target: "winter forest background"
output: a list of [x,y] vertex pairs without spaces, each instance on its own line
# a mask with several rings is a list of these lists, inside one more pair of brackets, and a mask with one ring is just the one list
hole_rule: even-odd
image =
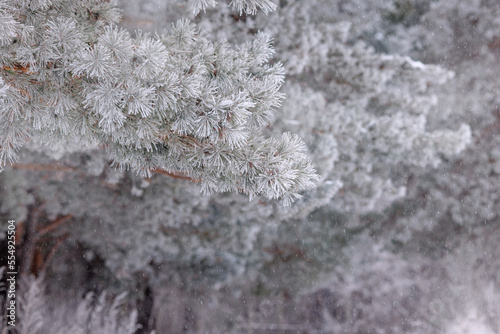
[[17,333],[479,333],[500,333],[500,94],[500,3],[496,0],[305,0],[220,0],[126,0],[115,2],[92,0],[0,0],[0,155],[5,170],[0,174],[1,250],[2,264],[7,258],[6,221],[15,219],[19,272]]

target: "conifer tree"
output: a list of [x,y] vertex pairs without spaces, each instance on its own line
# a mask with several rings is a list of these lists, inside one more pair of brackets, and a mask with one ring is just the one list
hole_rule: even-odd
[[[51,58],[43,68],[47,81],[27,63],[16,63],[13,59],[26,53],[17,43],[18,30],[27,22],[20,1],[2,1],[0,24],[15,28],[0,57],[13,60],[2,64],[0,95],[24,102],[32,116],[36,106],[39,117],[13,119],[5,132],[27,139],[19,161],[0,175],[0,212],[25,224],[38,208],[41,232],[59,226],[37,244],[49,255],[64,240],[49,266],[54,285],[83,286],[85,278],[67,275],[80,265],[104,274],[93,279],[113,286],[116,279],[137,296],[146,282],[156,296],[178,284],[190,291],[204,291],[216,307],[211,308],[197,295],[183,294],[155,300],[158,317],[171,324],[187,304],[201,332],[204,314],[217,328],[206,332],[229,332],[235,327],[221,329],[229,318],[258,323],[252,314],[262,301],[278,304],[276,325],[283,324],[282,310],[292,324],[306,322],[315,329],[409,331],[408,326],[431,332],[447,322],[448,307],[436,313],[427,306],[434,302],[457,305],[455,294],[447,300],[446,279],[482,261],[474,278],[482,286],[491,286],[491,273],[500,209],[500,125],[498,89],[498,3],[494,1],[424,0],[371,1],[367,0],[273,0],[280,8],[267,1],[232,1],[227,8],[211,0],[123,0],[121,5],[128,8],[124,26],[142,25],[143,30],[161,29],[181,17],[190,17],[204,33],[194,32],[188,42],[175,40],[184,20],[163,34],[138,33],[136,37],[114,26],[111,7],[104,3],[83,1],[82,21],[90,22],[82,32],[84,43],[64,50],[69,68],[65,76],[55,76]],[[232,193],[198,196],[199,185],[159,175],[150,178],[106,167],[111,156],[118,166],[130,166],[143,174],[163,171],[160,163],[173,156],[178,159],[170,170],[178,177],[201,181],[212,158],[183,149],[184,139],[230,146],[207,126],[207,138],[196,134],[206,113],[213,95],[206,86],[227,94],[217,101],[224,111],[240,103],[256,103],[249,87],[231,88],[239,73],[254,74],[267,67],[277,72],[260,74],[258,81],[280,77],[276,60],[282,61],[287,82],[279,89],[287,98],[277,97],[280,83],[276,83],[276,117],[269,116],[269,126],[248,126],[271,137],[292,131],[308,144],[308,153],[321,176],[317,187],[303,193],[290,209],[273,200],[248,201],[247,197]],[[264,36],[258,30],[275,37],[274,54],[252,69],[237,68]],[[57,81],[77,107],[66,108],[55,99],[51,106],[63,111],[51,114],[43,97],[58,91],[53,83]],[[462,265],[454,272],[442,264],[459,244],[468,245],[470,254],[458,248],[452,258]],[[163,131],[191,123],[191,128],[172,137],[182,142],[173,147]],[[86,133],[74,132],[76,110],[85,110]],[[135,131],[152,119],[149,129],[159,129],[150,143]],[[129,41],[133,51],[112,52],[112,40]],[[62,7],[42,7],[43,1],[23,1],[54,16]],[[219,191],[229,180],[222,171],[214,177]],[[108,109],[124,116],[122,125],[109,119]],[[39,42],[29,45],[35,50],[51,29],[38,29]],[[230,291],[235,300],[255,300],[257,304],[234,304],[224,291]],[[156,56],[155,46],[169,54],[163,66]],[[166,82],[163,76],[183,79],[184,87]],[[310,317],[287,313],[303,305]],[[183,331],[184,323],[167,330],[155,329],[161,332]],[[202,309],[224,313],[224,318],[198,311]],[[302,305],[295,294],[299,290],[309,302]],[[491,302],[499,295],[488,290],[486,301]],[[264,323],[273,318],[266,303]],[[106,65],[93,68],[93,55]],[[244,151],[250,137],[232,152]],[[154,77],[156,67],[165,67],[160,78]],[[158,94],[179,88],[170,97]],[[388,314],[383,305],[398,305]],[[244,96],[237,102],[233,95],[241,91]],[[126,67],[116,58],[130,59]],[[183,148],[176,156],[167,150]],[[63,246],[76,252],[61,252]],[[258,10],[256,17],[245,14]],[[87,38],[95,30],[95,40]],[[156,116],[161,109],[167,116]],[[133,11],[146,8],[140,15]],[[72,2],[50,1],[66,5]]]
[[[60,182],[43,182],[43,189],[34,193],[48,202],[43,209],[51,219],[67,215],[82,223],[72,227],[79,240],[102,255],[110,269],[127,278],[138,272],[151,272],[149,260],[162,264],[171,261],[186,269],[208,263],[215,280],[226,282],[231,277],[260,269],[277,239],[294,241],[298,224],[278,224],[291,218],[300,219],[320,206],[358,225],[360,215],[384,210],[407,193],[408,175],[439,165],[442,160],[462,151],[470,141],[470,130],[466,124],[442,124],[429,129],[428,121],[437,111],[436,88],[453,80],[453,73],[435,65],[427,65],[402,56],[378,54],[362,41],[354,41],[359,29],[340,12],[335,20],[313,20],[323,2],[289,1],[278,10],[265,15],[233,17],[236,13],[222,7],[210,11],[211,2],[191,2],[192,8],[180,14],[173,10],[177,2],[164,3],[168,15],[183,16],[198,4],[203,4],[197,22],[212,40],[226,34],[233,45],[249,39],[241,48],[231,49],[227,42],[211,42],[184,20],[163,34],[138,33],[134,39],[124,30],[115,27],[119,14],[105,1],[93,8],[85,1],[81,21],[90,25],[79,35],[88,37],[90,29],[96,37],[93,42],[77,43],[60,54],[72,59],[60,82],[66,93],[41,108],[30,96],[54,94],[54,84],[38,84],[40,73],[32,70],[36,65],[12,63],[4,69],[15,83],[24,79],[34,92],[24,96],[27,105],[39,108],[35,129],[23,118],[20,122],[31,137],[23,162],[30,164],[48,160],[38,152],[50,153],[38,140],[50,143],[55,157],[70,171],[79,170],[81,179],[70,180],[70,174]],[[256,162],[278,166],[282,177],[294,178],[293,164],[310,161],[302,154],[279,145],[302,142],[286,131],[298,133],[309,144],[309,152],[322,176],[318,187],[309,191],[291,208],[282,208],[272,202],[248,200],[239,196],[217,195],[209,199],[195,196],[185,181],[137,178],[121,171],[114,173],[105,168],[110,155],[119,167],[129,165],[146,175],[160,167],[200,181],[205,191],[246,189],[250,196],[261,193],[271,198],[292,184],[286,180],[273,184],[273,174],[256,175]],[[32,196],[25,191],[41,177],[27,174],[3,181],[11,193],[2,204],[1,210],[25,219]],[[282,59],[291,82],[281,87],[288,96],[275,119],[269,112],[283,100],[279,90],[283,69],[274,62],[267,35],[255,34],[256,26],[276,36],[276,59]],[[336,231],[320,231],[304,222],[303,248],[330,249],[326,240]],[[265,139],[256,132],[264,123],[268,115],[273,129],[265,129],[266,134],[283,135],[284,141]],[[13,59],[24,50],[16,43],[6,45]],[[73,3],[45,11],[47,17],[77,5]],[[59,73],[46,64],[44,71],[53,78]],[[108,156],[92,148],[107,147]],[[230,134],[245,134],[241,142]],[[123,207],[134,207],[133,213],[121,211]],[[106,230],[96,239],[94,229]],[[200,269],[205,280],[212,275]],[[113,190],[119,189],[119,199],[113,196]],[[225,233],[204,234],[216,229]],[[13,88],[5,84],[5,93]],[[44,35],[39,42],[51,39]],[[286,201],[294,196],[284,194]]]

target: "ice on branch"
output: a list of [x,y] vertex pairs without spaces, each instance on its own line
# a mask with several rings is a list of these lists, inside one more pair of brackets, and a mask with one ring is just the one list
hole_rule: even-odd
[[[172,172],[180,172],[200,182],[203,192],[238,191],[253,197],[259,195],[274,199],[283,198],[288,205],[302,190],[311,186],[317,177],[311,162],[304,154],[304,145],[297,136],[285,134],[280,140],[263,138],[259,133],[272,113],[280,106],[283,96],[279,91],[284,79],[282,64],[268,64],[273,52],[271,39],[260,33],[253,42],[234,48],[226,42],[211,42],[197,31],[194,25],[183,19],[156,37],[138,32],[134,38],[128,32],[113,25],[118,17],[116,9],[106,2],[85,0],[71,2],[56,0],[38,3],[36,10],[23,3],[13,2],[1,12],[16,22],[15,32],[4,31],[2,39],[4,43],[0,77],[7,87],[2,89],[0,124],[2,165],[15,159],[15,153],[29,137],[51,143],[72,140],[87,144],[97,142],[107,148],[116,165],[125,168],[131,167],[143,175],[150,175],[151,170],[161,169]],[[252,12],[257,6],[266,11],[274,7],[267,1],[237,1],[232,4],[238,9]],[[23,35],[18,31],[31,26],[36,27]],[[210,2],[198,1],[200,6]]]
[[[244,13],[252,15],[256,14],[258,9],[262,10],[266,14],[276,9],[277,5],[270,0],[232,0],[229,5],[233,10],[237,10],[240,14],[240,15]],[[194,15],[196,15],[201,11],[205,12],[208,6],[214,7],[217,5],[217,1],[213,0],[192,0],[191,3],[192,10]]]

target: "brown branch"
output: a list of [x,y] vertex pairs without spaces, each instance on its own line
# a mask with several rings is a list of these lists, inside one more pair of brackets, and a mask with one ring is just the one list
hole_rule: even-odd
[[68,214],[68,215],[63,216],[55,220],[49,225],[43,228],[38,231],[38,236],[41,236],[55,229],[61,225],[66,222],[71,218],[74,216]]
[[63,216],[57,219],[48,226],[38,230],[38,226],[41,213],[39,207],[32,207],[25,223],[26,225],[26,231],[23,236],[23,242],[21,247],[22,253],[22,257],[20,273],[22,277],[32,274],[37,276],[46,269],[50,260],[63,241],[69,237],[69,232],[57,238],[56,244],[50,251],[47,257],[44,258],[41,247],[40,238],[44,235],[55,229],[73,217],[72,215]]
[[28,277],[32,272],[32,265],[34,261],[35,257],[37,237],[37,227],[40,215],[40,208],[35,206],[29,206],[28,216],[25,222],[25,231],[22,245],[21,250],[21,257],[22,259],[20,263],[20,277]]
[[56,244],[54,245],[45,259],[39,271],[37,272],[41,273],[45,272],[48,266],[54,255],[64,241],[69,238],[70,234],[66,233],[58,238]]
[[288,243],[283,243],[279,244],[275,242],[272,246],[268,247],[264,247],[263,250],[267,253],[271,254],[275,260],[281,260],[281,262],[289,262],[293,260],[303,260],[310,263],[316,263],[316,261],[308,256],[306,251],[300,247],[294,244]]
[[154,173],[164,175],[174,178],[185,180],[187,180],[198,183],[202,181],[199,179],[194,179],[180,172],[169,172],[158,168],[151,171]]
[[78,169],[73,167],[63,166],[56,164],[50,164],[46,165],[42,164],[21,164],[15,163],[17,164],[12,164],[11,167],[15,169],[29,170],[40,171],[61,171],[66,172],[75,171]]
[[[17,163],[10,166],[14,169],[27,170],[39,171],[60,172],[71,172],[78,171],[78,168],[74,167],[64,166],[56,164],[21,164]],[[151,171],[156,174],[165,175],[173,178],[191,181],[197,183],[201,182],[200,178],[196,179],[191,177],[180,172],[169,172],[164,170],[160,168],[157,168]]]

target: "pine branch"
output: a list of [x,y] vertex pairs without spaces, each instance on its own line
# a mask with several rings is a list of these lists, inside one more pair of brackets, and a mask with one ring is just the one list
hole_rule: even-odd
[[[200,183],[202,191],[207,194],[219,191],[239,191],[253,197],[260,194],[273,199],[283,198],[286,206],[299,197],[298,192],[312,186],[317,176],[311,162],[303,152],[305,147],[298,137],[286,134],[279,140],[264,138],[258,135],[270,115],[281,103],[283,96],[279,91],[284,78],[282,64],[268,64],[273,52],[270,38],[260,33],[253,42],[233,50],[226,42],[213,43],[201,36],[191,23],[182,19],[168,32],[154,38],[141,32],[133,39],[127,31],[113,27],[114,8],[95,0],[76,2],[67,7],[61,6],[54,12],[42,6],[36,10],[17,3],[19,26],[26,25],[31,14],[42,20],[35,30],[26,28],[27,34],[8,45],[9,65],[2,65],[6,81],[0,74],[2,109],[11,111],[0,115],[0,143],[1,163],[16,161],[15,152],[29,136],[45,138],[56,142],[68,137],[83,142],[97,143],[108,150],[116,165],[131,167],[146,177],[160,170],[175,170],[180,172],[163,174]],[[231,4],[240,11],[271,10],[274,5],[268,0],[238,0]],[[14,164],[15,169],[73,171],[71,167]]]

